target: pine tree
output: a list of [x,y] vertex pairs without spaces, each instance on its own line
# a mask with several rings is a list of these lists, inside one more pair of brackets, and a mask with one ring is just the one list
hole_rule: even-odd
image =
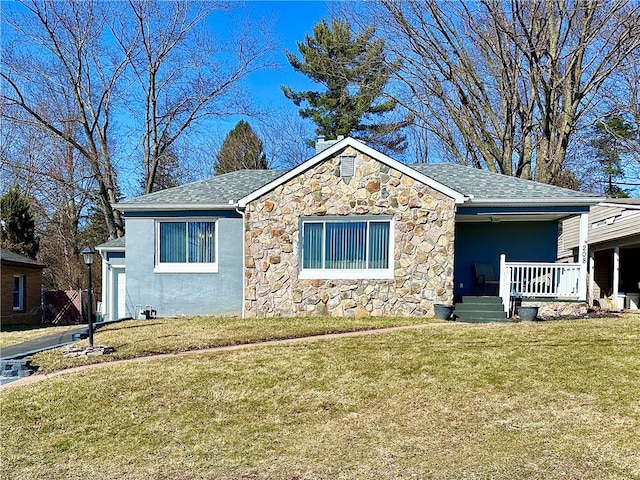
[[263,143],[246,121],[241,120],[229,133],[226,137],[214,165],[215,173],[217,175],[243,169],[268,169],[266,155],[263,150]]
[[610,115],[595,124],[594,129],[595,137],[591,140],[590,144],[606,178],[605,194],[609,197],[618,198],[625,198],[629,196],[628,192],[616,185],[616,178],[624,178],[624,170],[622,164],[622,157],[627,151],[625,144],[626,140],[633,138],[636,133],[631,125],[618,115]]
[[[181,164],[177,155],[171,151],[164,153],[162,158],[158,165],[150,187],[150,193],[170,188],[181,185],[183,176],[183,167]],[[144,191],[147,186],[147,181],[148,175],[145,174],[141,181],[141,186]]]
[[379,147],[395,152],[401,152],[407,147],[406,136],[400,133],[401,129],[411,124],[413,119],[409,116],[398,122],[364,122],[373,118],[382,118],[396,109],[396,102],[390,99],[382,100],[385,87],[394,68],[386,59],[383,40],[374,38],[375,30],[372,26],[354,36],[349,23],[341,20],[333,20],[330,25],[324,20],[313,27],[313,36],[307,35],[304,42],[297,42],[302,61],[287,50],[287,58],[294,69],[325,87],[326,91],[294,91],[289,87],[281,86],[283,93],[299,107],[305,101],[308,107],[300,109],[300,115],[304,118],[310,118],[317,126],[316,133],[330,139],[335,139],[340,135],[349,135]]
[[14,184],[0,199],[0,244],[2,248],[35,259],[37,253],[39,248],[39,240],[35,233],[35,221],[27,197],[21,193],[18,185]]

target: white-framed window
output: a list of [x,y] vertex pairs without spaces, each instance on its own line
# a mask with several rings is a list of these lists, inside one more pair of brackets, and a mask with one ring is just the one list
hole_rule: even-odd
[[25,277],[21,275],[13,275],[13,311],[20,311],[24,310],[25,292]]
[[349,217],[335,217],[307,218],[301,219],[300,232],[300,266],[299,277],[305,279],[394,279],[393,266],[393,221],[391,216],[351,216]]
[[180,273],[215,273],[219,270],[217,261],[218,249],[217,220],[208,219],[168,219],[166,220],[156,220],[156,233],[155,272]]

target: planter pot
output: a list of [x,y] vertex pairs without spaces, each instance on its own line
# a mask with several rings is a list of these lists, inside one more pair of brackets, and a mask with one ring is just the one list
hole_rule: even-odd
[[522,321],[532,321],[536,319],[538,315],[539,307],[535,306],[521,306],[517,308],[518,315]]
[[454,305],[434,304],[434,314],[436,319],[446,320],[450,320],[452,316],[454,309]]

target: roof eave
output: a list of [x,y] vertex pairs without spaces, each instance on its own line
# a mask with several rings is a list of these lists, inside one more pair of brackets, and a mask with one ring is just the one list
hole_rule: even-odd
[[595,205],[603,201],[602,197],[555,197],[537,198],[472,198],[466,203],[476,206],[552,206],[556,205],[560,206],[564,205],[571,206],[588,206]]
[[0,258],[0,263],[11,266],[16,266],[28,268],[35,268],[42,269],[47,268],[47,264],[36,263],[32,263],[10,260],[6,259],[2,258],[1,260]]
[[127,247],[123,246],[105,246],[107,247],[96,246],[94,249],[100,253],[105,252],[125,252]]
[[614,202],[610,202],[610,199],[607,199],[607,201],[602,202],[598,204],[598,206],[622,209],[640,210],[640,204],[618,202],[612,203]]
[[191,203],[165,203],[131,204],[124,203],[122,204],[115,204],[114,208],[122,212],[149,211],[164,211],[205,210],[235,210],[238,206],[238,202],[231,202],[233,203],[221,204]]

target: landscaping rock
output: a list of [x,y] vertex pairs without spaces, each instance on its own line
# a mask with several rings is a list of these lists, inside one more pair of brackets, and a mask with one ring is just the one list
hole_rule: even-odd
[[62,352],[65,357],[76,358],[85,358],[91,356],[97,356],[106,354],[114,352],[116,350],[112,347],[99,345],[95,345],[92,347],[86,346],[71,345],[63,348]]

